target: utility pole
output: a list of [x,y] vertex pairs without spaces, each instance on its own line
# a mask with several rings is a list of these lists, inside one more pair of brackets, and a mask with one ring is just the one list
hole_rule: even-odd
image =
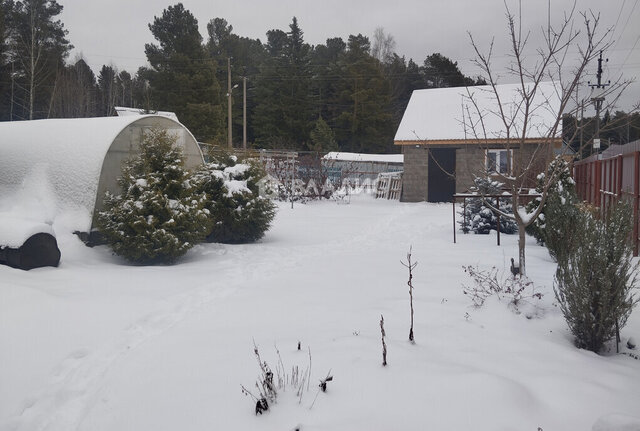
[[247,80],[246,76],[243,76],[243,149],[246,150],[247,148],[247,126],[246,105],[246,84]]
[[584,149],[583,148],[584,143],[583,139],[584,125],[584,101],[582,101],[581,104],[581,110],[579,126],[580,138],[580,154],[583,154]]
[[228,57],[228,90],[227,94],[228,100],[228,146],[231,150],[233,146],[232,141],[232,101],[231,72],[230,57]]
[[[602,82],[602,64],[603,60],[602,55],[602,51],[600,51],[600,55],[598,59],[597,80],[597,84],[591,84],[589,81],[588,84],[592,89],[592,94],[591,101],[593,102],[596,109],[596,128],[594,142],[594,148],[597,142],[597,148],[599,148],[600,116],[600,111],[605,98],[604,95],[606,86],[610,85],[610,81],[604,85]],[[607,58],[604,62],[608,62]]]

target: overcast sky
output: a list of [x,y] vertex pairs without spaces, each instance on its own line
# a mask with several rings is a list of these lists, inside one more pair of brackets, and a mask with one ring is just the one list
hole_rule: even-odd
[[[437,51],[457,62],[464,74],[478,75],[471,61],[475,57],[466,32],[471,32],[481,46],[488,47],[493,36],[496,41],[496,67],[504,67],[507,60],[507,31],[504,0],[366,0],[326,0],[318,1],[294,0],[244,0],[240,1],[184,0],[183,4],[198,20],[203,40],[207,39],[206,22],[216,17],[225,18],[233,27],[236,34],[266,41],[265,33],[271,29],[287,30],[293,16],[297,17],[306,42],[312,44],[324,43],[329,37],[341,37],[346,40],[349,35],[361,33],[371,38],[375,29],[381,27],[396,40],[396,52],[421,64],[427,56]],[[110,64],[134,74],[138,67],[145,64],[144,44],[154,42],[147,25],[167,7],[178,2],[166,0],[57,0],[64,8],[61,19],[69,33],[69,39],[75,47],[70,60],[81,54],[96,72],[104,64]],[[640,81],[640,0],[577,0],[577,8],[601,13],[602,29],[614,28],[610,35],[612,46],[605,54],[609,61],[605,68],[605,79],[613,81],[622,75]],[[523,0],[522,5],[522,27],[531,31],[530,47],[536,47],[541,45],[541,29],[547,25],[549,0]],[[574,0],[551,0],[551,23],[558,23],[564,12],[571,9]],[[635,82],[627,91],[621,105],[625,109],[640,101],[640,83]],[[506,0],[509,6],[516,15],[519,7],[519,0]],[[588,72],[595,74],[595,63]]]

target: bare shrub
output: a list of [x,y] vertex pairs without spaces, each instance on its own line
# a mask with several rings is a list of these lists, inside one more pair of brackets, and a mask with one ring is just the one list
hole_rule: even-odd
[[[247,396],[251,397],[255,403],[255,414],[262,414],[270,409],[272,405],[276,404],[278,399],[279,394],[289,391],[293,392],[300,405],[302,402],[304,393],[309,391],[311,374],[311,368],[312,360],[310,348],[308,350],[308,365],[303,368],[298,365],[291,366],[290,371],[287,371],[277,346],[275,349],[278,358],[274,369],[266,361],[262,360],[258,347],[254,344],[254,354],[260,370],[260,375],[254,384],[256,393],[253,392],[243,385],[241,385],[242,393]],[[320,380],[318,392],[322,391],[325,392],[327,382],[332,381],[333,378],[329,372],[326,378]],[[317,393],[310,407],[311,409],[317,398]]]
[[[523,304],[532,305],[536,311],[538,307],[536,302],[542,298],[543,294],[535,290],[534,283],[525,277],[506,276],[500,273],[496,267],[493,267],[489,270],[482,270],[475,266],[463,266],[464,271],[473,279],[473,285],[469,286],[463,285],[463,293],[471,299],[473,306],[478,308],[483,306],[486,300],[491,296],[495,296],[500,300],[507,300],[512,310],[520,315]],[[527,317],[532,317],[533,313],[526,312]]]

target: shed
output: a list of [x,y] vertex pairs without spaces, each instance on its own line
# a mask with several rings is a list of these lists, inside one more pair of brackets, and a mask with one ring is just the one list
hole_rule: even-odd
[[341,152],[329,152],[323,158],[323,164],[327,170],[329,178],[333,181],[339,181],[346,178],[362,182],[366,181],[373,182],[377,180],[379,173],[400,172],[403,170],[403,154],[372,154]]
[[[561,123],[554,134],[553,127],[559,114],[560,104],[556,86],[553,82],[545,82],[540,84],[532,105],[536,108],[527,116],[528,126],[524,134],[523,154],[513,144],[514,134],[508,140],[505,126],[498,114],[497,98],[491,86],[459,87],[417,90],[413,92],[394,139],[394,144],[402,147],[404,158],[403,190],[401,200],[411,202],[419,201],[450,202],[454,193],[463,193],[472,186],[474,176],[484,171],[497,172],[508,175],[511,171],[516,160],[529,161],[540,164],[541,168],[561,145]],[[524,116],[520,84],[503,84],[496,87],[503,108],[512,119],[517,134],[521,135]]]
[[146,130],[153,128],[164,128],[177,137],[177,142],[183,149],[186,167],[193,168],[203,163],[202,154],[194,137],[182,124],[166,116],[148,115],[143,116],[109,117],[74,119],[55,119],[13,122],[0,122],[0,212],[41,222],[52,223],[55,218],[64,218],[64,228],[80,232],[90,232],[96,212],[103,208],[103,198],[106,191],[119,193],[117,179],[121,173],[122,163],[138,152],[140,143]]

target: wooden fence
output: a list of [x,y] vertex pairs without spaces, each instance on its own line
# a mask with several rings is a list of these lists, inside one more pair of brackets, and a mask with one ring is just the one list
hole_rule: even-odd
[[638,256],[640,245],[640,140],[623,146],[612,147],[601,155],[591,157],[574,164],[574,177],[578,194],[580,198],[600,208],[603,214],[615,202],[622,199],[630,203],[633,209],[633,230],[634,256]]

